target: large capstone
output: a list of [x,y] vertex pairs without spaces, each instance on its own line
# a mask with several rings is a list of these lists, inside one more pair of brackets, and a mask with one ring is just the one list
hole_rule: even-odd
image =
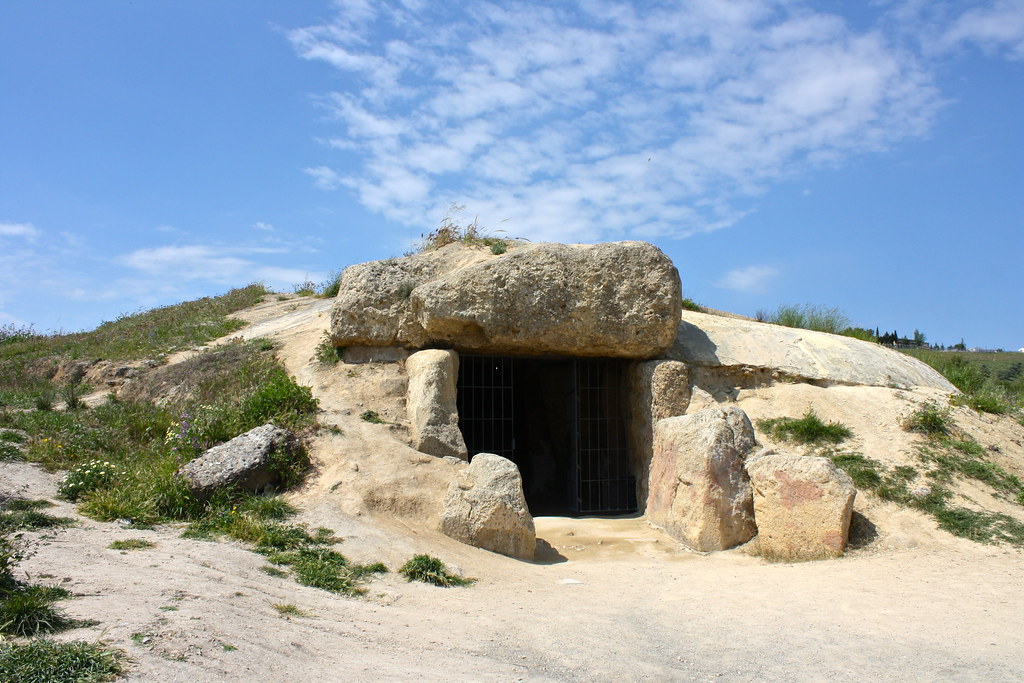
[[752,457],[745,463],[753,491],[754,512],[758,531],[758,551],[768,557],[786,560],[810,560],[839,556],[846,548],[856,489],[851,478],[827,458],[786,454],[766,454]]
[[409,348],[446,347],[473,353],[655,358],[667,350],[674,341],[681,311],[681,286],[677,270],[659,248],[644,242],[620,242],[591,245],[537,244],[513,243],[505,254],[495,255],[485,248],[460,242],[408,257],[355,265],[344,271],[332,316],[332,342],[337,346],[400,346]]
[[525,500],[520,473],[514,462],[495,454],[481,453],[474,456],[472,461],[450,486],[444,501],[440,528],[444,534],[464,543],[512,557],[530,560],[534,557],[536,542],[534,522]]
[[706,409],[697,413],[659,420],[655,426],[647,512],[649,521],[695,550],[708,551],[727,549],[750,540],[756,533],[750,484],[744,469],[744,458],[755,446],[754,431],[745,413],[736,407]]

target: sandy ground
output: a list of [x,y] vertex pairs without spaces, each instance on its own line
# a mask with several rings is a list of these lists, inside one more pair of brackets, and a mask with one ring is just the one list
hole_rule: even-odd
[[[471,587],[448,589],[407,583],[394,573],[372,580],[365,598],[340,597],[262,573],[263,558],[234,544],[183,540],[174,526],[144,532],[82,518],[65,502],[51,512],[79,518],[81,524],[43,538],[22,568],[38,581],[63,584],[79,597],[61,604],[73,616],[100,622],[59,636],[101,641],[124,650],[132,659],[129,681],[609,680],[1018,680],[1024,677],[1024,597],[1024,552],[954,539],[919,514],[862,498],[857,508],[879,527],[876,540],[838,560],[799,564],[771,564],[738,550],[709,554],[692,553],[637,518],[538,518],[539,560],[530,564],[459,544],[414,521],[372,511],[353,465],[380,470],[392,458],[394,482],[421,474],[428,483],[442,471],[402,445],[402,427],[364,424],[356,416],[371,400],[381,401],[379,408],[399,413],[400,400],[374,399],[373,387],[395,387],[399,378],[376,366],[339,366],[329,373],[309,362],[327,318],[323,301],[272,302],[245,313],[252,325],[242,334],[275,338],[290,370],[322,397],[326,420],[346,431],[313,445],[320,473],[304,490],[290,496],[310,524],[329,526],[345,539],[337,548],[355,561],[381,560],[394,569],[415,552],[430,552],[479,581]],[[892,463],[911,457],[912,439],[877,415],[928,398],[889,390],[824,389],[797,385],[742,394],[738,403],[753,416],[800,413],[810,400],[823,418],[841,419],[857,433],[857,447],[871,457],[892,454]],[[0,463],[0,493],[54,500],[56,478],[26,463]],[[1002,424],[988,424],[979,439],[998,446],[1005,461],[1020,464],[1019,432]],[[106,548],[112,540],[144,537],[157,543],[153,550],[117,551]],[[433,514],[415,480],[404,503]],[[284,618],[272,606],[292,603],[311,616]]]

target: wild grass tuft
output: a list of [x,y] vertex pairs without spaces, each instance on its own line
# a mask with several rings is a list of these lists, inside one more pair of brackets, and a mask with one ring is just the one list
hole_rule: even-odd
[[0,680],[24,683],[95,683],[112,680],[123,673],[122,662],[123,655],[118,651],[109,649],[97,644],[78,641],[62,642],[43,640],[34,640],[27,643],[0,644]]
[[296,605],[289,603],[274,603],[272,606],[277,612],[283,616],[292,616],[306,618],[311,618],[313,615],[300,609]]
[[40,591],[18,589],[7,592],[0,600],[0,634],[24,637],[58,632],[75,626],[77,622],[67,617],[52,605],[54,598]]
[[837,444],[852,436],[851,430],[842,424],[835,422],[824,423],[814,412],[810,406],[801,418],[782,417],[758,420],[757,425],[759,429],[776,438],[796,443],[812,446],[828,444]]
[[451,573],[440,559],[424,554],[413,556],[398,571],[409,581],[419,581],[443,587],[467,586],[473,583],[476,579],[463,577]]
[[108,545],[109,549],[126,551],[129,550],[142,550],[156,548],[156,543],[146,539],[134,538],[136,539],[127,539],[115,541]]
[[758,312],[758,319],[766,322],[789,327],[839,334],[850,327],[850,322],[846,315],[838,308],[817,305],[805,304],[803,305],[780,305],[773,313]]
[[949,409],[941,407],[933,403],[926,403],[904,420],[903,425],[904,430],[921,433],[933,438],[941,438],[950,434],[952,427],[952,421]]

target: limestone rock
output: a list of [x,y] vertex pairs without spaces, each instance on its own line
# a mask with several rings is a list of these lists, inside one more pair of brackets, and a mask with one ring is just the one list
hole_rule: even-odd
[[451,485],[444,501],[440,529],[446,535],[467,544],[509,556],[529,560],[533,560],[536,543],[535,527],[524,497],[521,477],[517,466],[509,460],[496,454],[481,453],[474,456],[472,461]]
[[756,534],[750,486],[744,468],[744,458],[755,446],[754,431],[745,413],[737,407],[707,409],[693,414],[663,419],[655,424],[647,516],[650,521],[692,548],[703,551],[723,550],[747,541]]
[[880,345],[843,336],[685,310],[678,331],[677,340],[667,356],[695,366],[726,371],[731,369],[762,370],[775,375],[835,384],[881,386],[891,386],[900,388],[929,387],[953,393],[957,390],[942,375],[917,359]]
[[838,556],[845,550],[856,491],[851,478],[826,458],[785,454],[768,454],[751,457],[745,465],[753,491],[755,521],[757,525],[759,551],[766,556],[790,560],[807,560]]
[[458,356],[454,351],[438,350],[423,350],[409,356],[406,365],[408,375],[407,412],[411,426],[412,446],[420,452],[441,457],[452,456],[465,460],[469,454],[458,424],[457,403]]
[[292,436],[289,431],[267,424],[253,429],[207,451],[181,468],[178,474],[184,478],[190,490],[201,499],[207,499],[217,490],[229,487],[255,492],[277,482],[276,474],[272,471],[271,455],[278,449],[291,447]]
[[691,390],[687,366],[681,362],[664,360],[632,362],[628,377],[628,393],[630,404],[630,451],[639,486],[638,499],[646,502],[649,471],[653,449],[653,436],[654,426],[659,420],[685,414],[690,403]]
[[620,242],[592,245],[534,244],[514,243],[504,255],[494,255],[482,248],[460,243],[400,259],[363,264],[346,269],[332,315],[332,336],[335,346],[439,346],[480,353],[507,354],[519,353],[642,358],[657,357],[672,345],[681,312],[681,288],[677,270],[659,249],[644,242]]

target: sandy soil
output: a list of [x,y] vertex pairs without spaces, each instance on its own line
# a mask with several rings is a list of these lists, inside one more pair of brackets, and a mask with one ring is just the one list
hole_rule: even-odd
[[[367,598],[343,598],[262,573],[263,558],[236,545],[180,539],[180,529],[130,530],[79,516],[63,502],[53,513],[75,516],[81,524],[43,539],[22,567],[37,581],[60,583],[80,597],[61,604],[72,616],[99,620],[99,625],[62,634],[61,638],[97,639],[126,651],[133,660],[129,681],[597,680],[1018,680],[1024,677],[1024,599],[1021,595],[1024,552],[954,539],[919,514],[862,497],[857,508],[879,528],[876,540],[836,561],[774,565],[738,550],[711,554],[692,553],[637,518],[538,518],[539,560],[530,564],[459,544],[418,523],[434,515],[428,493],[445,465],[404,447],[402,426],[370,425],[357,418],[368,407],[401,421],[400,374],[377,365],[320,367],[310,363],[328,314],[322,301],[292,300],[265,304],[245,314],[252,325],[241,334],[275,338],[288,368],[321,397],[327,421],[342,427],[344,435],[326,435],[313,446],[319,473],[304,490],[290,495],[305,522],[332,527],[344,540],[338,549],[356,561],[382,560],[394,569],[415,552],[430,552],[479,580],[470,588],[446,589],[407,583],[394,573],[371,581]],[[810,403],[823,418],[840,419],[856,431],[858,450],[895,463],[912,458],[912,438],[894,426],[893,410],[908,412],[926,396],[890,390],[785,386],[741,393],[739,404],[753,417],[800,413]],[[24,463],[0,463],[0,493],[54,500],[56,478]],[[1007,464],[1021,465],[1020,431],[997,421],[977,425],[981,443],[998,447]],[[379,474],[411,492],[382,502],[365,481]],[[106,548],[112,540],[147,537],[158,545],[151,550],[117,551]],[[272,606],[293,603],[311,616],[284,618]],[[405,512],[403,519],[378,510]]]

